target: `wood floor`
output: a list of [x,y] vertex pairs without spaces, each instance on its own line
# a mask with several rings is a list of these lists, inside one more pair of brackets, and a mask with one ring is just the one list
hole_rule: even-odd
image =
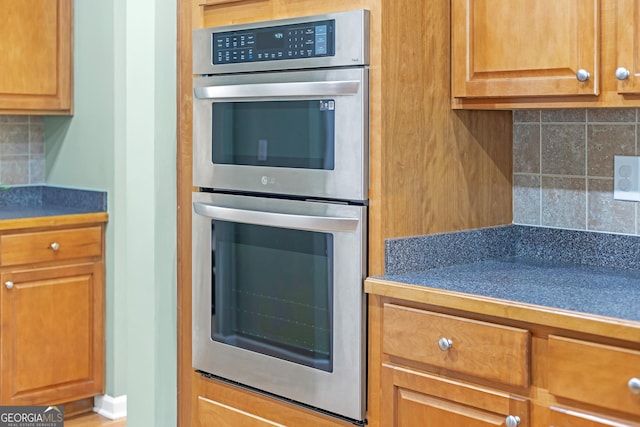
[[65,427],[99,427],[103,426],[114,427],[126,427],[126,418],[115,420],[111,420],[100,415],[96,413],[91,412],[86,414],[75,416],[69,419],[65,419],[64,424]]

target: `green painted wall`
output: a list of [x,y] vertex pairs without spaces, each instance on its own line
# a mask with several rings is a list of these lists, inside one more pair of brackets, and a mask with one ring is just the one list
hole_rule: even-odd
[[73,117],[50,117],[45,120],[46,181],[50,184],[99,189],[108,191],[109,219],[107,230],[107,394],[113,397],[128,395],[127,426],[171,426],[176,424],[176,369],[177,364],[176,325],[176,86],[176,1],[150,0],[116,0],[108,2],[76,1],[74,5],[75,21],[74,71],[75,112]]

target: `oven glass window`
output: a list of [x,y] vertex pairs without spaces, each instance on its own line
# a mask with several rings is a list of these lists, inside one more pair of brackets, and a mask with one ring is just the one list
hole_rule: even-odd
[[235,223],[223,221],[212,221],[212,339],[216,341],[330,372],[332,367],[333,238],[332,234]]
[[335,101],[330,99],[312,100],[212,103],[212,160],[214,164],[226,164],[330,170],[334,170],[335,114]]

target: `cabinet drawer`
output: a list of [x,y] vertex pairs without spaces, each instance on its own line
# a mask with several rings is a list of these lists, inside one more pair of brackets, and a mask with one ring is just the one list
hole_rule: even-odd
[[[383,353],[449,370],[511,385],[525,387],[529,386],[530,333],[526,330],[415,309],[392,304],[385,304],[383,311]],[[450,340],[450,348],[442,350],[438,342],[443,339]]]
[[555,427],[600,427],[623,426],[633,427],[640,426],[640,422],[634,422],[626,420],[614,418],[607,416],[602,416],[598,414],[558,407],[551,407],[549,410],[549,425]]
[[54,261],[67,260],[76,258],[93,257],[100,256],[102,249],[102,237],[101,226],[30,233],[9,234],[0,236],[0,265],[5,266]]
[[549,368],[548,389],[554,395],[636,415],[640,415],[640,394],[634,394],[628,382],[633,378],[640,381],[640,352],[617,347],[609,346],[549,335]]

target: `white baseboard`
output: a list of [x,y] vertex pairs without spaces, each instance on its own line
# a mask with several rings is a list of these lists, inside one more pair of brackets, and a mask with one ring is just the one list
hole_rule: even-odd
[[94,396],[94,411],[105,417],[113,420],[126,417],[127,413],[127,396],[125,395],[114,397],[108,395]]

